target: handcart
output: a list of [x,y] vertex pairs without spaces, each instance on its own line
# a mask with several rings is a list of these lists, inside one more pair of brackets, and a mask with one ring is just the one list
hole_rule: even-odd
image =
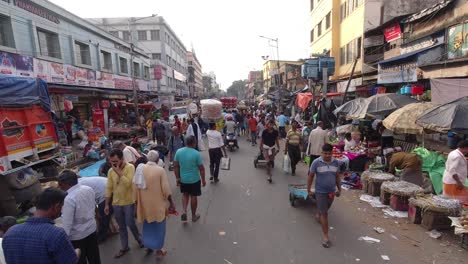
[[[260,165],[261,166],[265,166],[266,168],[267,162],[264,157],[262,152],[260,152],[255,158],[253,162],[254,163],[254,167],[256,168]],[[272,167],[274,167],[274,162],[273,165]]]
[[315,194],[314,196],[315,191],[316,190],[312,189],[312,195],[309,194],[307,188],[307,184],[290,184],[288,185],[289,195],[289,200],[292,207],[295,207],[295,202],[300,199],[305,201],[312,200],[310,201],[315,201]]

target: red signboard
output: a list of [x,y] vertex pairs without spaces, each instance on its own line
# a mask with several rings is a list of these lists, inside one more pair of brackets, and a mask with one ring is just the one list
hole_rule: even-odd
[[398,22],[389,26],[384,29],[384,35],[387,42],[389,42],[400,38],[401,36],[401,30],[400,25]]
[[154,76],[155,74],[154,78],[157,80],[161,80],[162,78],[162,67],[160,65],[156,65],[155,67],[154,65]]

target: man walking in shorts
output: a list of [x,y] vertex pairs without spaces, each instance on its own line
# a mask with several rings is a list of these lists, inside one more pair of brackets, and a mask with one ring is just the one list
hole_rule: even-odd
[[[277,153],[279,153],[280,149],[278,137],[278,131],[274,129],[274,121],[270,120],[267,124],[266,130],[262,133],[260,146],[260,150],[264,158],[267,162],[267,173],[268,177],[267,179],[271,184],[272,180],[272,174],[271,170],[274,165],[274,160]],[[276,142],[276,148],[274,147]]]
[[174,158],[174,168],[178,186],[180,186],[181,193],[183,194],[182,202],[183,208],[183,213],[181,216],[181,220],[186,223],[187,219],[187,209],[189,200],[190,200],[192,216],[192,221],[195,222],[200,219],[200,215],[196,213],[197,207],[197,197],[201,195],[201,186],[206,186],[205,175],[205,171],[201,154],[195,148],[197,145],[197,139],[193,136],[187,136],[185,139],[185,146],[177,151]]
[[317,208],[316,219],[321,223],[323,235],[323,239],[322,243],[323,247],[328,248],[330,247],[330,242],[328,234],[329,227],[328,226],[328,211],[332,204],[335,196],[339,197],[341,192],[340,165],[339,161],[332,157],[333,146],[329,144],[325,144],[322,148],[322,155],[312,162],[308,178],[307,189],[310,195],[313,193],[311,189],[312,184],[315,177],[315,193]]

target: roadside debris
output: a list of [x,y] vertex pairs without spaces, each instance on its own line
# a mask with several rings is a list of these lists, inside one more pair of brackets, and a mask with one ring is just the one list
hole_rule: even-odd
[[226,232],[224,231],[219,231],[219,235],[221,236],[225,236],[226,234]]
[[388,206],[381,203],[379,197],[374,197],[370,195],[364,194],[360,196],[360,200],[364,201],[370,204],[372,207],[377,208],[387,208]]
[[388,208],[381,210],[383,211],[385,215],[392,217],[403,218],[408,218],[408,212],[406,211],[396,211],[390,208]]
[[434,230],[429,231],[431,232],[427,232],[425,233],[429,234],[430,237],[435,239],[439,239],[442,235],[441,233],[434,229]]
[[225,259],[223,260],[228,264],[233,264],[233,263]]
[[391,237],[396,240],[399,240],[396,236],[392,234]]
[[378,239],[367,236],[362,236],[357,239],[360,241],[365,241],[365,242],[373,244],[374,243],[380,243],[380,240]]
[[373,229],[379,234],[381,234],[385,232],[385,229],[380,227],[374,227]]
[[381,255],[382,259],[386,261],[389,261],[391,259],[386,255]]

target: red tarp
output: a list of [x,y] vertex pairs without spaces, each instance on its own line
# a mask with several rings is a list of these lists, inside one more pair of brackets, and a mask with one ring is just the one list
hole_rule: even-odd
[[[296,99],[296,105],[300,107],[304,112],[309,105],[309,104],[312,99],[312,93],[308,92],[306,93],[298,93]],[[327,97],[333,97],[340,96],[343,94],[341,93],[327,93]],[[320,96],[317,97],[320,98]]]

